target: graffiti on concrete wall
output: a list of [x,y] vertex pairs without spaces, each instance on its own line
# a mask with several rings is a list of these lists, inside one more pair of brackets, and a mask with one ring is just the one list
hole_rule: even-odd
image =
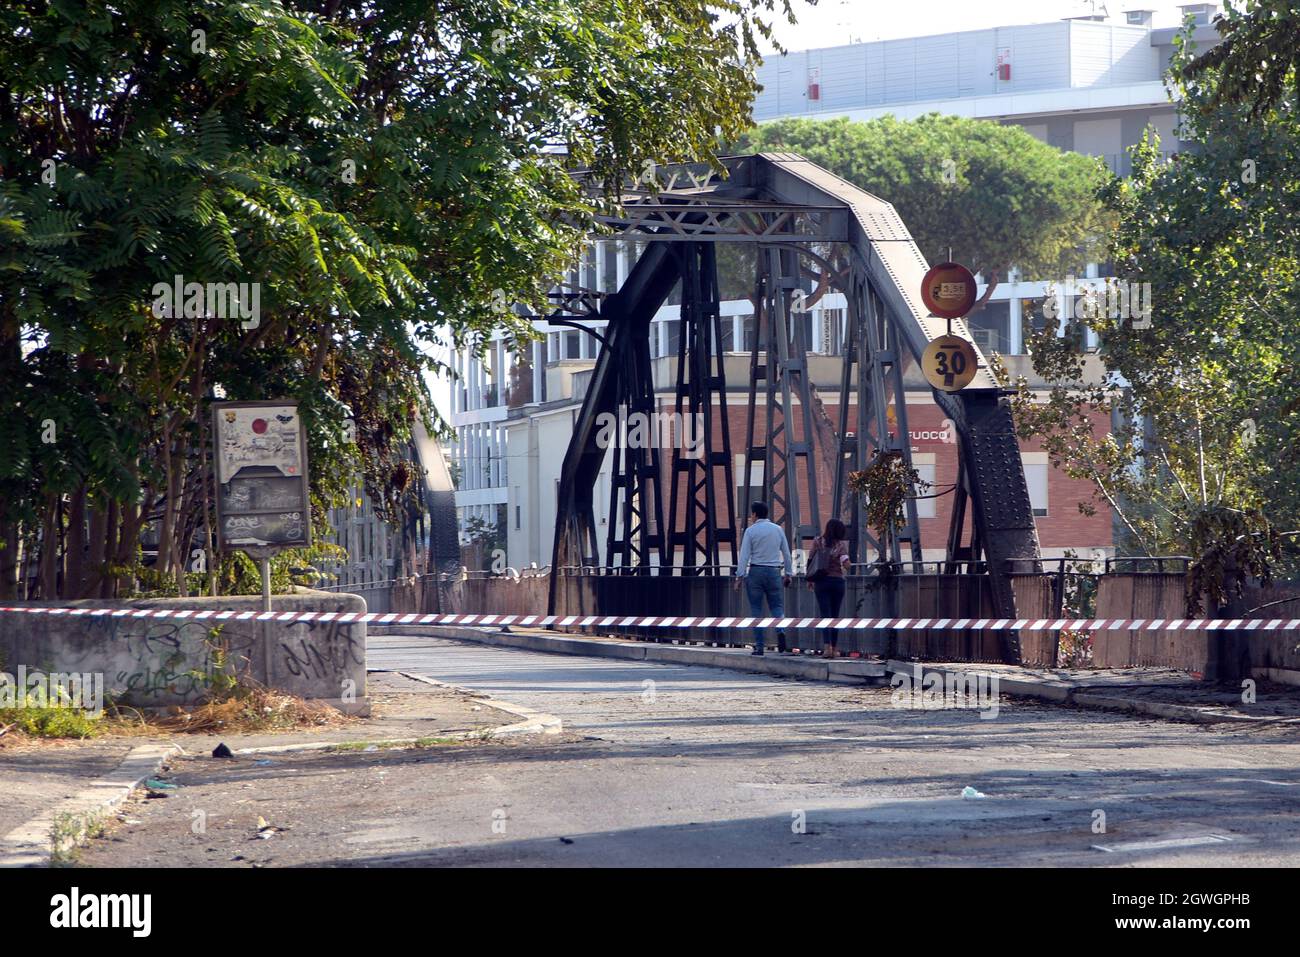
[[334,622],[306,622],[304,630],[308,633],[280,643],[285,669],[293,676],[314,679],[343,680],[355,665],[365,667],[364,642],[356,636],[356,626]]
[[[204,693],[218,670],[238,673],[248,669],[257,639],[247,623],[224,623],[219,628],[209,623],[171,620],[152,621],[141,619],[114,618],[103,620],[105,641],[114,660],[123,662],[112,675],[111,689],[145,705],[152,699],[192,699]],[[91,646],[85,649],[88,654],[102,654]]]
[[125,616],[51,619],[15,622],[21,626],[0,630],[0,660],[41,670],[102,674],[105,694],[127,705],[146,706],[193,703],[212,688],[217,674],[246,676],[256,682],[308,698],[339,698],[346,688],[365,687],[365,624],[330,622],[262,622],[246,620],[157,619]]

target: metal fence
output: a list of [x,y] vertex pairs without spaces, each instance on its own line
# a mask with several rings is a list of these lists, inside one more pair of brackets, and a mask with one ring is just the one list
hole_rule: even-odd
[[[1211,675],[1230,659],[1240,668],[1300,669],[1296,635],[1286,631],[1226,633],[1157,629],[1099,629],[1077,636],[1046,630],[1019,630],[1021,663],[1038,667],[1072,665],[1105,668],[1164,667]],[[1185,617],[1185,556],[1141,556],[1100,562],[1070,559],[1044,559],[1035,568],[1010,575],[1020,617],[1028,619],[1180,619]],[[666,617],[749,617],[750,607],[731,566],[622,568],[574,566],[559,569],[557,615]],[[937,562],[851,565],[840,618],[976,619],[996,617],[983,562]],[[520,574],[473,572],[332,587],[363,595],[371,612],[545,615],[551,571],[532,569]],[[1003,661],[1000,633],[970,627],[961,629],[842,630],[837,643],[841,652],[901,658],[980,662]],[[753,635],[727,628],[609,628],[599,631],[649,641],[738,646],[750,643]],[[1266,589],[1252,588],[1235,614],[1242,618],[1279,616],[1279,610],[1300,609],[1300,586],[1288,582]],[[785,615],[797,619],[822,617],[806,579],[796,576],[785,592]],[[826,636],[810,628],[793,628],[788,635],[790,647],[820,651]]]
[[[732,567],[607,568],[595,566],[562,567],[558,613],[569,615],[744,617],[752,615],[748,600]],[[979,619],[995,617],[988,577],[963,563],[903,562],[850,566],[839,618]],[[893,657],[926,657],[991,662],[1004,660],[999,634],[987,629],[841,629],[836,634],[840,652]],[[601,631],[652,641],[734,646],[751,643],[753,636],[733,629],[702,628],[605,628]],[[1036,572],[1013,576],[1013,585],[1027,617],[1051,617],[1050,576]],[[799,619],[813,619],[822,617],[813,591],[804,576],[793,576],[791,586],[784,591],[784,616]],[[1022,633],[1022,661],[1051,666],[1057,658],[1054,633]],[[820,651],[829,636],[821,629],[788,628],[787,643],[796,649]],[[774,644],[774,636],[769,629],[766,642]]]

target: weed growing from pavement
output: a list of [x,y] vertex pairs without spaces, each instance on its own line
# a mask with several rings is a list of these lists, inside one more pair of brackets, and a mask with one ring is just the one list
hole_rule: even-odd
[[51,850],[50,867],[64,867],[75,866],[78,861],[81,847],[85,842],[99,837],[105,832],[107,823],[104,815],[99,813],[80,814],[64,812],[56,815],[52,822],[50,836]]

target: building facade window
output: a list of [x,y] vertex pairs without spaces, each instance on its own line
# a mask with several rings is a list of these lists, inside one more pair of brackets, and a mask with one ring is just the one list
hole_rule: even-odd
[[915,491],[916,496],[915,500],[917,519],[937,518],[937,500],[934,496],[936,492],[936,457],[934,453],[912,453],[913,467],[924,484]]
[[1044,312],[1045,296],[1036,298],[1026,298],[1021,300],[1022,305],[1020,318],[1022,333],[1022,342],[1027,346],[1031,337],[1035,334],[1040,332],[1049,324]]
[[601,279],[601,291],[608,293],[618,290],[618,255],[621,244],[607,242],[602,244],[604,252],[603,261],[603,267]]
[[1048,494],[1050,465],[1046,452],[1022,452],[1022,458],[1032,511],[1035,517],[1046,517],[1049,513],[1049,503]]
[[1009,331],[1009,302],[1005,300],[992,300],[966,317],[966,321],[975,343],[986,356],[995,352],[1003,355],[1010,354],[1011,346]]
[[819,351],[827,355],[838,355],[841,351],[843,340],[843,332],[844,310],[837,308],[828,308],[821,311],[822,327],[822,333]]
[[[760,461],[750,463],[748,478],[749,492],[749,504],[765,500],[764,479],[764,463]],[[734,466],[733,473],[735,477],[737,492],[736,506],[738,510],[744,506],[746,481],[745,456],[742,452],[734,455]],[[748,515],[740,517],[742,526],[748,522]]]
[[671,357],[679,355],[681,336],[681,328],[682,324],[680,319],[665,320],[667,338],[665,355]]
[[715,344],[715,351],[720,352],[729,352],[734,351],[734,339],[735,325],[731,316],[722,316],[720,320],[720,338]]

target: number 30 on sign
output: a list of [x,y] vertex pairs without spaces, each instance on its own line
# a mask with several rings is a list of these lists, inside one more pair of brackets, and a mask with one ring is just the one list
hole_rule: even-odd
[[973,379],[977,370],[977,355],[972,345],[966,340],[956,336],[945,335],[933,340],[926,349],[922,357],[922,368],[927,380],[934,388],[948,392],[956,392],[968,385]]

